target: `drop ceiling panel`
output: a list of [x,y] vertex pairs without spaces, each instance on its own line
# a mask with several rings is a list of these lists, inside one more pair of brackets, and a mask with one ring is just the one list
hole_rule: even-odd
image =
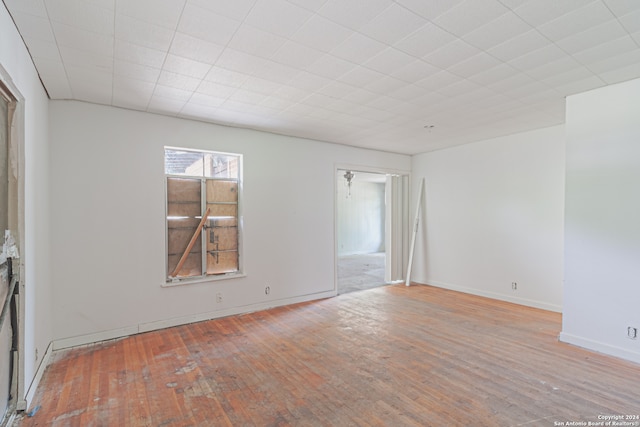
[[363,26],[359,31],[364,34],[384,44],[391,45],[407,36],[427,23],[427,21],[414,13],[399,5],[395,4],[391,4],[377,16]]
[[[564,121],[564,96],[640,76],[640,2],[629,0],[238,0],[135,0],[4,0],[32,56],[43,83],[52,99],[74,99],[157,113],[391,151],[416,153],[524,130],[554,125]],[[436,127],[426,132],[427,123]]]

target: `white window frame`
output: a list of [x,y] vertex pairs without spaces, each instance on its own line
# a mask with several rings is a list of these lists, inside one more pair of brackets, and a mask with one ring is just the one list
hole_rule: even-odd
[[[165,197],[165,247],[164,260],[165,282],[162,286],[167,287],[206,282],[211,282],[246,277],[244,269],[243,232],[243,155],[239,153],[234,153],[218,151],[189,148],[170,146],[164,146],[163,151],[164,183]],[[206,264],[206,255],[204,234],[206,231],[202,229],[203,259],[203,274],[199,276],[179,277],[169,277],[168,269],[169,239],[168,208],[169,204],[168,197],[168,178],[202,179],[202,182],[216,178],[210,178],[196,175],[174,174],[167,173],[164,154],[167,150],[171,150],[236,157],[238,160],[238,177],[234,179],[237,181],[237,216],[238,238],[238,270],[233,272],[217,274],[207,274],[204,272]],[[201,206],[206,206],[206,198],[203,193],[201,200]],[[227,177],[223,180],[230,180]]]

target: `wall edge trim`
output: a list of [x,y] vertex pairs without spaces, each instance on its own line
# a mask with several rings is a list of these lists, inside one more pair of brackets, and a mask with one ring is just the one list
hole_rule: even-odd
[[640,352],[635,352],[616,346],[601,342],[564,332],[561,332],[559,336],[559,341],[580,347],[588,350],[623,359],[640,364]]
[[436,281],[421,282],[413,281],[416,283],[434,286],[446,289],[494,299],[507,302],[554,312],[562,313],[562,306],[541,301],[524,298],[510,296],[498,293],[485,291],[473,288]]
[[334,290],[271,301],[257,303],[190,315],[148,322],[144,322],[137,325],[71,337],[58,339],[53,341],[52,346],[54,351],[117,339],[137,334],[200,322],[235,315],[243,314],[287,305],[333,297],[338,294],[335,290]]

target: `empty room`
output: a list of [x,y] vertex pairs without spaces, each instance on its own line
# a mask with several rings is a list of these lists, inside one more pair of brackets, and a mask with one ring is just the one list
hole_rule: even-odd
[[2,0],[0,16],[0,426],[567,426],[571,425],[640,426],[640,47],[640,1],[626,0]]

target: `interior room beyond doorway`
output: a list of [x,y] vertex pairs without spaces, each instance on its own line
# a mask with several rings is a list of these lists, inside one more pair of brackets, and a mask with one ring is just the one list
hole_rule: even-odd
[[342,170],[338,169],[337,174],[337,247],[338,293],[341,294],[385,285],[385,194],[386,174]]

